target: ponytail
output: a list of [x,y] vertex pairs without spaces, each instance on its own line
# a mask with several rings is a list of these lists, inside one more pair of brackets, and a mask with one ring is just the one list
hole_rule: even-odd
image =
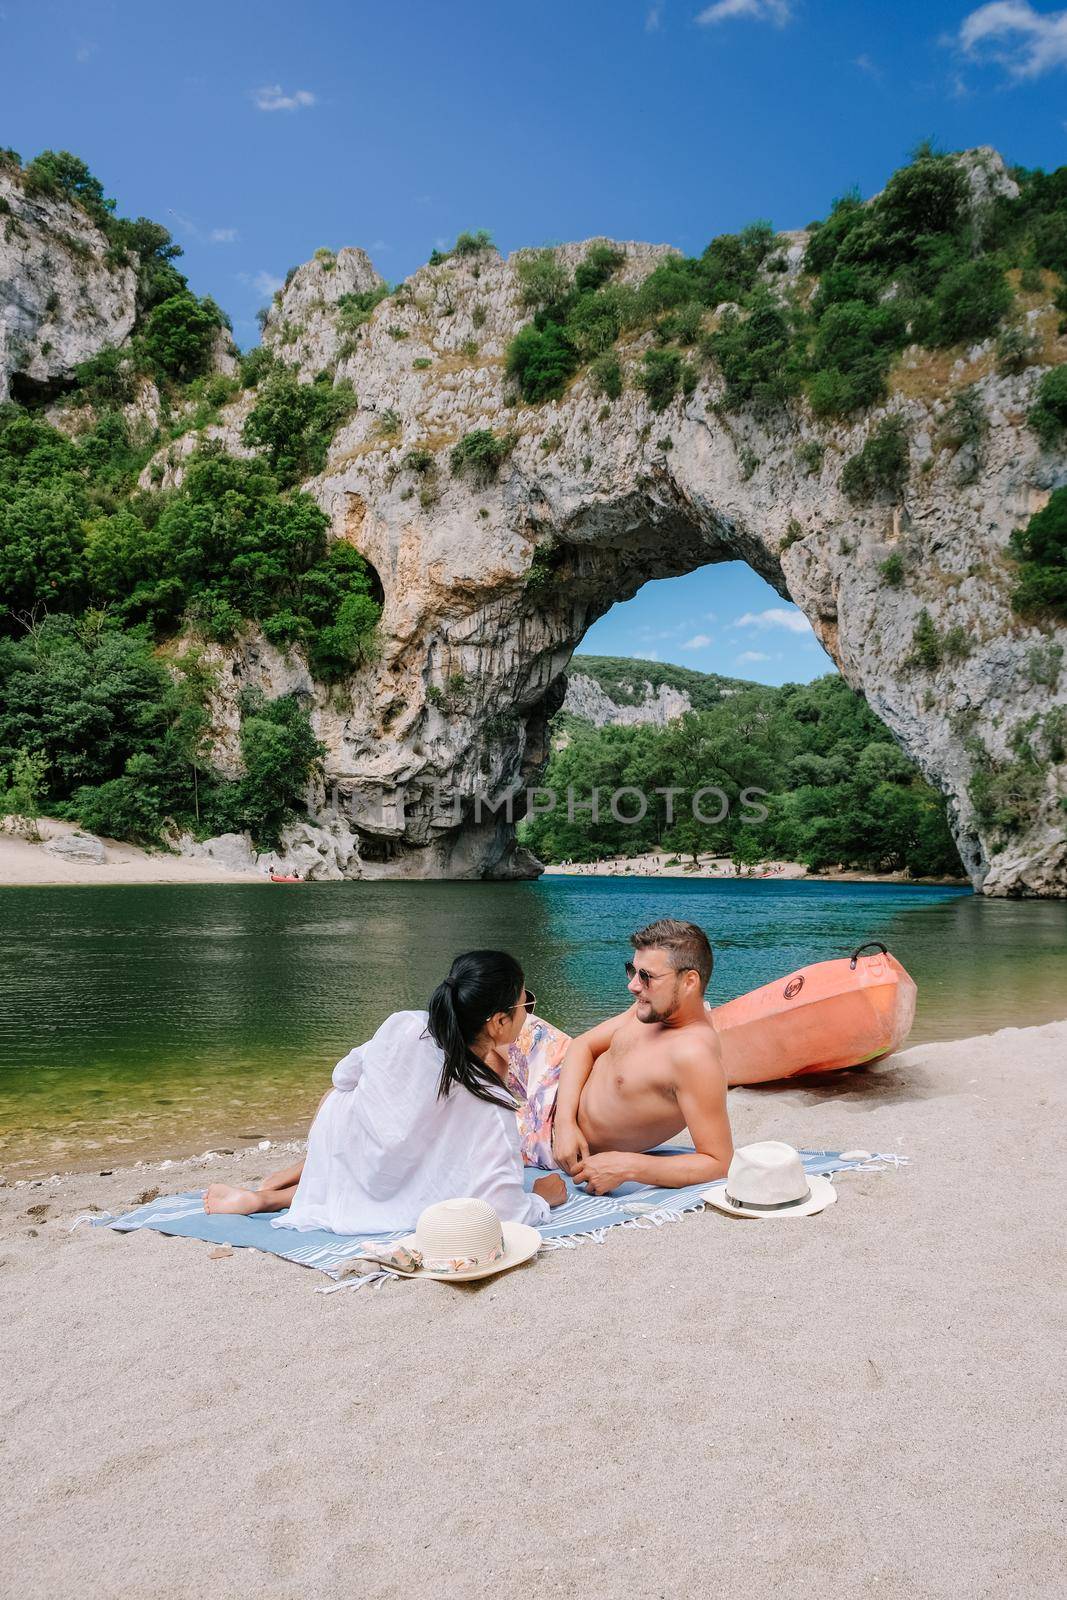
[[460,1085],[477,1098],[509,1110],[516,1109],[497,1073],[472,1050],[472,1043],[487,1020],[498,1012],[512,1010],[524,993],[523,971],[511,955],[497,951],[472,951],[456,958],[447,977],[436,987],[429,1001],[428,1033],[444,1054],[438,1093],[441,1098],[447,1097],[454,1085]]

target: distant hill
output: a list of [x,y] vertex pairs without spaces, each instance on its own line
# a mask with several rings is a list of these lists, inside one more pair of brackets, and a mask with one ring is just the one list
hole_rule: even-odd
[[751,682],[650,660],[575,654],[569,671],[567,692],[561,712],[563,718],[575,717],[594,726],[651,724],[661,726],[690,711],[708,709],[739,691],[753,686]]

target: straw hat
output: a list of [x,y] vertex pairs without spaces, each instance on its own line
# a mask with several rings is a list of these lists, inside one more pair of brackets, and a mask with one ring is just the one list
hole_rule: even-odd
[[543,1241],[538,1230],[525,1224],[501,1220],[493,1206],[478,1198],[456,1198],[434,1204],[424,1210],[418,1220],[415,1233],[400,1241],[401,1246],[412,1253],[420,1263],[411,1275],[449,1281],[470,1281],[507,1270],[533,1257]]
[[763,1141],[736,1149],[729,1168],[725,1186],[707,1191],[702,1197],[706,1202],[729,1215],[771,1220],[815,1214],[836,1201],[837,1193],[828,1177],[806,1173],[799,1153],[785,1142]]

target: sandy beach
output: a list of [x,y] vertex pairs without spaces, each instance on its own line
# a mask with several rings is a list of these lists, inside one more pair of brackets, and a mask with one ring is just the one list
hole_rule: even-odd
[[829,869],[815,873],[800,862],[770,860],[739,870],[731,858],[702,853],[695,861],[691,856],[680,857],[670,852],[660,851],[583,863],[571,862],[546,864],[545,875],[586,876],[642,876],[662,878],[692,878],[797,879],[810,878],[820,882],[858,882],[968,885],[966,879],[912,877],[908,872],[867,873],[849,869]]
[[123,1210],[151,1189],[182,1190],[231,1174],[244,1182],[287,1158],[287,1149],[21,1184],[1,1190],[6,1560],[20,1596],[187,1600],[233,1594],[277,1600],[568,1595],[643,1600],[717,1592],[736,1600],[811,1592],[924,1600],[1060,1595],[1064,1557],[1056,1416],[1062,1417],[1062,1172],[1052,1133],[1063,1117],[1067,1022],[912,1048],[862,1073],[731,1092],[735,1137],[907,1154],[910,1166],[838,1178],[839,1203],[815,1218],[780,1223],[734,1221],[709,1211],[657,1229],[613,1231],[602,1245],[550,1253],[508,1275],[468,1287],[421,1283],[318,1296],[314,1272],[246,1251],[213,1260],[208,1244],[70,1225],[86,1209]]
[[0,830],[0,887],[96,886],[110,884],[132,884],[263,883],[269,881],[261,872],[231,870],[203,858],[191,858],[161,851],[149,851],[132,844],[105,838],[101,840],[105,850],[104,861],[69,858],[53,853],[45,847],[49,840],[62,839],[78,832],[73,825],[58,820],[41,818],[39,825],[40,843]]

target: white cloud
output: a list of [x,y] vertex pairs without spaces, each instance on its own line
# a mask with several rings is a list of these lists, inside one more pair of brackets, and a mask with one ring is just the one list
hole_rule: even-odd
[[316,105],[316,96],[306,89],[299,89],[290,94],[284,93],[280,84],[262,86],[253,92],[253,98],[257,109],[268,112],[281,111],[292,111]]
[[659,653],[653,649],[641,652],[631,652],[629,659],[641,660],[660,661]]
[[730,20],[743,19],[772,22],[776,27],[782,27],[792,20],[793,10],[792,0],[715,0],[715,2],[700,12],[695,19],[698,25],[709,26]]
[[378,252],[387,251],[392,248],[386,240],[378,239],[371,243],[368,249],[372,252]]
[[248,280],[246,275],[242,275],[246,281],[250,281],[252,285],[260,295],[269,297],[284,287],[284,279],[276,277],[265,270],[260,270]]
[[79,45],[75,53],[75,58],[78,63],[83,64],[87,63],[93,56],[96,52],[97,48],[96,44],[87,42]]
[[706,648],[712,644],[712,638],[705,634],[699,633],[694,636],[683,643],[680,648],[687,650],[701,650]]
[[210,230],[208,237],[210,242],[217,243],[234,243],[238,237],[238,232],[236,228],[228,227],[217,227]]
[[859,69],[877,79],[881,79],[881,71],[873,61],[870,56],[865,53],[862,53],[855,58],[853,64]]
[[994,0],[969,13],[960,25],[957,43],[964,53],[977,60],[992,60],[1003,66],[1012,77],[1020,79],[1037,77],[1049,71],[1067,66],[1067,10],[1038,12],[1025,0]]
[[653,3],[647,12],[644,29],[648,32],[654,32],[660,29],[663,11],[664,7],[662,3]]
[[767,654],[763,652],[750,650],[743,652],[737,656],[736,661],[737,665],[746,664],[751,664],[769,661],[772,658]]
[[733,622],[732,627],[754,627],[762,631],[769,628],[782,628],[797,634],[807,634],[811,632],[811,626],[806,616],[797,609],[790,609],[783,607],[772,607],[758,613],[745,613]]

